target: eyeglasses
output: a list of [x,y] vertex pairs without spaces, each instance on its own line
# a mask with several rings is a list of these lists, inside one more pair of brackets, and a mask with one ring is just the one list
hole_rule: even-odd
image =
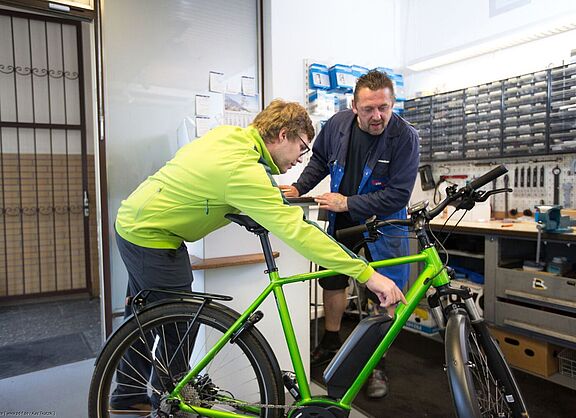
[[303,144],[304,144],[305,148],[304,150],[300,152],[299,156],[301,157],[307,153],[311,151],[311,149],[306,141],[303,140],[299,134],[297,134],[297,135]]

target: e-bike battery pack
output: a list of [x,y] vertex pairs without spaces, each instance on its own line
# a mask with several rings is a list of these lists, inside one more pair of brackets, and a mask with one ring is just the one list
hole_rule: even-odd
[[369,317],[362,320],[349,336],[325,370],[323,376],[325,382],[327,387],[328,396],[336,399],[341,398],[356,378],[388,331],[393,322],[392,318],[387,314],[383,314],[375,316]]

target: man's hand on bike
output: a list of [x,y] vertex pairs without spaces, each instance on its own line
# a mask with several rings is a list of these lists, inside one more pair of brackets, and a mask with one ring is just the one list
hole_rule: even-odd
[[299,197],[300,195],[298,189],[292,185],[280,185],[279,187],[282,192],[286,198]]
[[402,292],[393,281],[377,272],[375,272],[366,283],[366,287],[376,294],[380,301],[382,306],[388,309],[395,307],[396,304],[400,302],[407,304],[407,302]]

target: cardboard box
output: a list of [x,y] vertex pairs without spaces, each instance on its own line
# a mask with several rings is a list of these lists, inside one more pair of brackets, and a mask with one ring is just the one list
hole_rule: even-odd
[[409,318],[405,325],[405,327],[409,328],[419,333],[426,335],[430,335],[434,334],[438,332],[438,327],[435,320],[431,315],[428,307],[424,306],[418,306],[413,313]]
[[548,377],[557,372],[559,364],[557,355],[561,350],[561,348],[549,343],[495,328],[490,328],[491,335],[498,343],[508,363],[512,366],[541,376]]

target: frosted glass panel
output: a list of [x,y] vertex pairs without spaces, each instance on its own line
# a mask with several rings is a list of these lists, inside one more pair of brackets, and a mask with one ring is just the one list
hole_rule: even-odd
[[[258,59],[258,17],[256,0],[186,0],[105,0],[103,10],[103,43],[106,95],[106,141],[108,176],[108,205],[110,220],[107,231],[110,237],[112,296],[112,310],[123,309],[127,274],[116,248],[113,225],[120,202],[142,181],[169,160],[178,147],[177,130],[187,120],[195,120],[195,95],[212,94],[216,108],[225,101],[218,94],[209,92],[209,71],[221,72],[230,90],[241,84],[241,77],[254,77],[259,86]],[[212,125],[223,122],[215,116]]]

